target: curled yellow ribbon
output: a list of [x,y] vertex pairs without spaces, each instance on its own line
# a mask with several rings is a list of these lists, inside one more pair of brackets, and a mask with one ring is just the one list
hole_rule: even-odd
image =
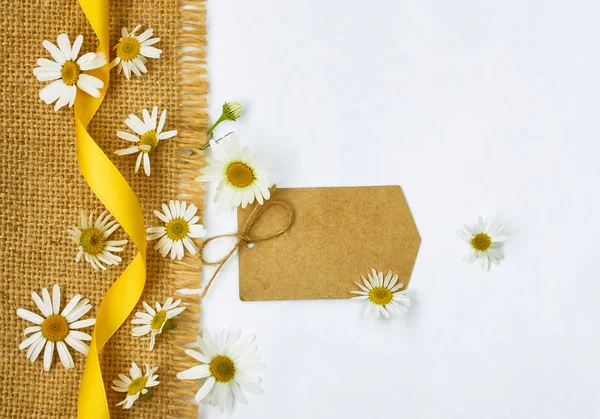
[[[138,253],[132,262],[113,284],[102,301],[97,314],[95,326],[80,387],[78,403],[78,417],[82,419],[97,418],[109,418],[109,410],[100,366],[99,353],[107,342],[133,310],[143,291],[146,279],[146,242],[143,212],[133,191],[118,170],[96,143],[87,131],[88,125],[103,101],[109,83],[109,69],[107,64],[91,73],[105,82],[99,99],[83,94],[77,95],[75,104],[76,145],[79,168],[87,183],[99,199],[124,229],[138,249]],[[108,62],[109,40],[109,0],[78,0],[99,41],[98,53],[105,54]]]

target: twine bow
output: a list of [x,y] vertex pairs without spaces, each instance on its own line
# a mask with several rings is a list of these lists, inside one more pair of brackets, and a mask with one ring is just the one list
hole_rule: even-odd
[[[257,205],[250,215],[246,222],[239,232],[214,236],[206,239],[200,247],[199,252],[201,260],[203,264],[217,267],[207,284],[201,296],[201,300],[206,295],[215,278],[223,266],[232,255],[243,245],[269,240],[278,237],[287,231],[293,223],[293,219],[294,213],[292,208],[288,203],[278,200],[270,200],[261,205]],[[252,229],[269,208],[274,208],[279,207],[285,211],[287,218],[285,225],[275,232],[261,236],[253,236],[251,233]],[[233,237],[237,239],[235,244],[227,254],[221,258],[215,261],[209,261],[204,258],[204,250],[211,241],[227,237]],[[271,189],[271,194],[275,194],[276,186]]]

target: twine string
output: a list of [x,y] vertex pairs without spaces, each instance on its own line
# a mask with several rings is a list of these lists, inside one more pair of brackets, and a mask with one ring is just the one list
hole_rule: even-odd
[[[239,232],[214,236],[206,239],[200,247],[199,252],[200,257],[203,264],[217,267],[207,284],[201,296],[201,300],[205,296],[217,275],[229,258],[243,245],[269,240],[277,237],[285,233],[291,226],[293,222],[294,213],[292,208],[288,203],[278,200],[270,200],[261,205],[257,205],[250,215],[246,222]],[[258,221],[266,212],[270,208],[278,208],[283,209],[287,217],[286,222],[279,230],[262,236],[252,236],[251,231]],[[204,256],[204,251],[207,245],[211,242],[225,237],[233,237],[237,239],[230,251],[220,259],[213,261],[206,260]]]

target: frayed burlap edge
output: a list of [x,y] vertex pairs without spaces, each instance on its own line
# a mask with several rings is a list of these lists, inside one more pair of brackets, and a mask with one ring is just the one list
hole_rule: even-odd
[[[208,120],[206,111],[208,86],[206,75],[206,12],[204,0],[179,0],[180,9],[178,67],[178,82],[180,102],[180,119],[181,123],[177,148],[177,172],[179,177],[176,189],[177,198],[194,204],[200,208],[204,208],[204,185],[193,180],[199,175],[199,169],[204,166],[204,153],[198,148],[205,143]],[[195,365],[197,362],[183,352],[200,332],[200,296],[196,294],[184,294],[180,297],[187,305],[187,310],[177,318],[177,328],[170,337],[172,344],[170,349],[172,360],[171,367],[177,371],[182,371]],[[176,380],[170,387],[170,402],[168,418],[189,417],[198,417],[198,406],[192,399],[199,387],[198,381]],[[200,260],[196,257],[188,257],[183,260],[173,262],[169,274],[169,278],[175,289],[198,289],[202,267]]]

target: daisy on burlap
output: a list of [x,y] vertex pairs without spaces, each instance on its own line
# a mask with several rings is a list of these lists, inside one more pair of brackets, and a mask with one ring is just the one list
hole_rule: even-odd
[[142,27],[138,24],[130,33],[124,26],[121,31],[121,37],[118,43],[115,47],[117,56],[110,64],[111,69],[117,66],[119,75],[122,71],[129,80],[132,73],[140,77],[142,73],[147,73],[146,65],[148,61],[147,58],[158,59],[163,51],[152,46],[160,41],[160,38],[152,38],[153,33],[153,29],[150,28],[139,35],[134,34]]
[[357,299],[366,300],[367,304],[365,312],[365,318],[370,316],[378,318],[382,315],[386,318],[390,318],[392,311],[401,314],[406,311],[410,305],[410,301],[405,292],[399,290],[403,287],[403,283],[398,283],[398,276],[390,270],[384,278],[382,271],[378,273],[375,269],[371,269],[371,273],[367,273],[368,279],[361,275],[362,283],[354,281],[361,291],[351,291],[351,293],[359,295],[351,299]]
[[200,351],[190,349],[184,350],[187,354],[201,363],[176,375],[178,378],[192,380],[201,379],[205,380],[202,386],[195,395],[196,400],[205,404],[220,405],[222,411],[232,409],[235,401],[246,404],[247,400],[242,389],[255,393],[263,393],[259,384],[261,380],[256,373],[265,368],[265,364],[255,353],[257,348],[254,342],[254,335],[249,335],[242,338],[239,330],[223,330],[218,338],[214,341],[209,332],[204,332],[203,338],[198,337],[197,341]]
[[171,320],[185,310],[185,306],[179,307],[181,299],[175,301],[170,296],[162,306],[157,301],[155,304],[156,310],[151,307],[148,303],[143,302],[143,306],[147,312],[136,312],[136,318],[132,320],[132,324],[141,326],[133,327],[132,332],[133,337],[139,337],[151,334],[149,338],[142,338],[142,340],[150,340],[149,351],[152,351],[155,345],[156,336],[162,333],[163,329],[169,330],[175,328]]
[[75,259],[76,262],[80,262],[82,258],[91,264],[94,269],[99,269],[106,270],[106,265],[118,265],[123,259],[112,252],[122,252],[124,245],[129,242],[126,240],[109,240],[110,237],[120,226],[117,222],[106,209],[94,222],[94,212],[92,211],[88,218],[82,210],[80,216],[80,225],[67,230],[71,239],[78,245],[78,252]]
[[178,131],[174,130],[163,132],[167,111],[163,109],[157,126],[158,107],[154,106],[151,115],[146,108],[142,110],[143,121],[134,114],[130,114],[128,118],[124,121],[127,126],[134,131],[136,135],[122,131],[116,133],[117,137],[137,144],[129,148],[116,150],[115,154],[122,156],[125,155],[139,153],[137,159],[135,167],[135,173],[138,172],[142,159],[145,174],[150,177],[150,163],[149,154],[156,148],[160,141],[176,136]]
[[94,97],[100,97],[100,90],[105,86],[102,80],[83,72],[89,70],[99,68],[106,64],[106,59],[104,53],[97,53],[89,52],[77,59],[83,40],[83,35],[78,35],[72,45],[67,34],[60,34],[57,38],[58,47],[45,39],[42,44],[51,55],[54,61],[42,57],[37,60],[38,67],[34,68],[33,73],[39,81],[54,81],[40,90],[39,97],[47,104],[55,103],[54,110],[57,111],[65,105],[73,106],[78,88]]
[[124,400],[116,404],[116,406],[123,405],[124,410],[132,407],[133,403],[138,400],[139,396],[150,398],[149,389],[158,385],[161,382],[157,381],[158,375],[154,373],[157,371],[158,367],[150,367],[147,363],[145,366],[145,373],[142,375],[142,371],[134,361],[129,371],[131,377],[129,377],[124,374],[118,374],[119,379],[113,380],[113,384],[112,389],[118,392],[128,393],[127,394]]
[[504,259],[504,255],[502,250],[503,244],[507,237],[500,234],[503,230],[503,226],[494,224],[489,220],[485,220],[480,215],[477,221],[471,228],[467,225],[463,225],[462,229],[457,231],[457,235],[470,245],[470,252],[465,256],[464,260],[470,263],[477,261],[484,270],[488,270],[492,263],[499,264],[500,260]]
[[187,205],[185,201],[171,200],[168,205],[162,204],[163,213],[154,209],[154,213],[165,225],[147,228],[147,240],[150,241],[160,239],[153,248],[159,251],[164,258],[170,252],[171,259],[176,259],[181,260],[184,255],[184,246],[193,256],[198,252],[195,244],[192,239],[196,239],[205,237],[207,233],[201,224],[197,224],[200,218],[196,215],[197,207],[193,204]]
[[249,204],[253,203],[255,199],[261,204],[270,198],[270,193],[269,189],[272,185],[270,168],[270,164],[262,161],[253,154],[247,146],[242,148],[236,135],[224,138],[220,143],[210,140],[210,147],[212,151],[212,157],[206,157],[207,166],[201,169],[202,175],[194,179],[199,182],[219,181],[214,201],[218,204],[219,211],[240,207],[244,208]]
[[82,298],[79,294],[74,296],[61,312],[60,309],[61,293],[59,285],[53,285],[52,297],[46,288],[42,289],[41,298],[36,292],[32,292],[32,299],[43,316],[20,307],[16,312],[19,317],[35,324],[23,330],[25,335],[29,335],[19,346],[20,350],[27,349],[26,357],[34,363],[44,348],[43,365],[44,371],[49,371],[52,365],[55,348],[58,353],[61,362],[66,369],[74,368],[74,362],[67,345],[84,355],[88,354],[88,346],[82,341],[91,341],[91,335],[77,330],[95,325],[95,319],[88,319],[80,320],[92,307],[87,298]]

